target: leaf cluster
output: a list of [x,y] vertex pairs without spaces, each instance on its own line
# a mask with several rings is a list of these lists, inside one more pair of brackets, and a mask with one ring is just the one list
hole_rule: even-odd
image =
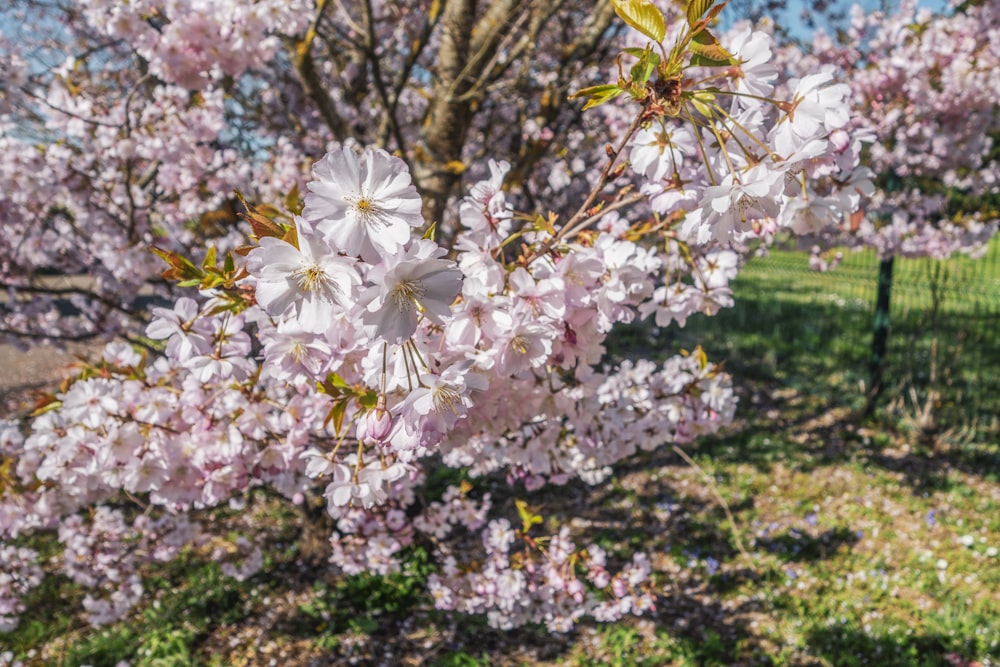
[[[692,95],[684,91],[684,70],[689,67],[729,67],[738,65],[738,61],[720,43],[709,27],[730,0],[689,0],[686,9],[686,25],[668,54],[662,43],[666,35],[666,21],[660,9],[649,0],[612,0],[616,13],[626,24],[652,40],[645,48],[626,48],[618,55],[619,75],[617,82],[584,88],[570,96],[587,98],[583,110],[601,105],[626,93],[646,107],[662,108],[667,115],[675,116],[680,113],[682,95],[686,97]],[[622,57],[629,56],[636,60],[625,76]]]

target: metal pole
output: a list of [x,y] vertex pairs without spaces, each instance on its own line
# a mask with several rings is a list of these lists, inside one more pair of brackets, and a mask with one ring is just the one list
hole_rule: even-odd
[[870,363],[870,375],[871,381],[865,411],[866,416],[874,412],[875,402],[884,388],[884,374],[887,357],[887,347],[890,328],[890,300],[892,283],[893,263],[893,256],[881,261],[879,267],[878,288],[874,324],[873,340]]

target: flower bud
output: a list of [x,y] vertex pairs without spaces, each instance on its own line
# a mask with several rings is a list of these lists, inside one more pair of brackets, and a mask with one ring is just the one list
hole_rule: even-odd
[[851,143],[851,138],[848,133],[841,129],[836,129],[829,136],[829,140],[837,154],[842,153],[847,150]]
[[394,424],[394,420],[391,414],[384,408],[377,407],[366,413],[358,423],[357,436],[359,440],[370,442],[375,442],[381,444],[385,443],[391,432]]

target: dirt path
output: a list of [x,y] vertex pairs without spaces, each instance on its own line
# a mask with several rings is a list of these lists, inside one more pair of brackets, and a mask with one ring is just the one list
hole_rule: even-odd
[[0,418],[10,418],[22,412],[34,403],[34,392],[51,390],[57,387],[60,381],[69,374],[71,364],[82,354],[93,354],[100,346],[96,344],[77,344],[68,345],[65,349],[58,349],[46,345],[33,347],[26,352],[11,345],[0,345]]

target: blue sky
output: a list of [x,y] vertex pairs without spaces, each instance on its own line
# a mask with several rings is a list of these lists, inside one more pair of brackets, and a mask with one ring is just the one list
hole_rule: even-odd
[[[773,17],[779,24],[789,29],[792,35],[801,39],[808,39],[812,31],[805,27],[801,20],[800,15],[803,9],[811,3],[788,0],[786,8]],[[868,11],[874,11],[880,8],[884,3],[880,0],[830,0],[829,5],[833,8],[846,10],[854,4],[858,4]],[[918,0],[918,6],[928,8],[938,13],[946,11],[948,4],[947,0]],[[730,6],[720,17],[725,25],[726,20],[740,20],[738,3],[733,3],[737,6]],[[890,11],[899,5],[899,0],[888,0]]]

